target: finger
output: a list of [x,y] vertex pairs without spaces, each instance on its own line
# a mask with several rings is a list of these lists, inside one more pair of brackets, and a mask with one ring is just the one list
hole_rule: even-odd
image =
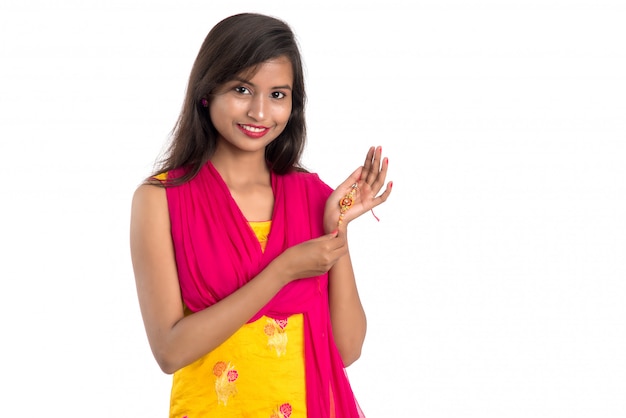
[[346,242],[346,234],[341,232],[339,228],[329,234],[327,234],[317,239],[326,251],[333,252],[345,246]]
[[343,222],[337,226],[337,237],[339,238],[346,239],[347,237],[347,223]]
[[337,238],[338,234],[338,230],[336,229],[330,233],[325,234],[318,237],[317,238],[313,238],[306,242],[324,243],[334,239]]
[[382,146],[377,146],[374,151],[369,169],[365,173],[366,175],[365,182],[371,185],[374,183],[377,177],[380,170],[380,166],[382,150]]
[[387,157],[382,159],[381,168],[371,186],[372,192],[375,197],[385,184],[388,168],[388,164],[389,162]]
[[336,229],[330,233],[323,235],[315,239],[312,240],[316,241],[329,241],[336,238],[338,235],[338,229]]
[[376,147],[372,146],[373,147],[370,147],[367,153],[363,167],[363,175],[367,175],[367,174],[370,170],[372,165],[372,161],[374,157]]
[[383,193],[372,200],[372,208],[373,208],[385,202],[388,198],[391,193],[393,185],[393,181],[390,181],[387,185],[386,189]]
[[342,245],[342,246],[335,249],[332,253],[333,257],[335,258],[335,262],[348,252],[348,249],[346,245]]
[[331,241],[331,245],[333,245],[328,249],[332,252],[341,251],[346,247],[347,239],[347,235],[345,231],[342,232],[340,227],[337,236]]

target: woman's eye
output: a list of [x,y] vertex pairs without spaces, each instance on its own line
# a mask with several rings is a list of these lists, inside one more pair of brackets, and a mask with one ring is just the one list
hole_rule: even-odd
[[285,94],[281,92],[273,92],[271,95],[272,98],[277,99],[281,99],[285,97]]
[[241,94],[250,94],[250,92],[247,88],[242,86],[235,87],[235,91]]

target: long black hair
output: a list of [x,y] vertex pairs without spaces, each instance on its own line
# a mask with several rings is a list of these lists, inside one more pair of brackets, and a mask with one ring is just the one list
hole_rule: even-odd
[[271,170],[279,175],[301,167],[300,161],[306,138],[305,108],[306,98],[302,61],[298,45],[293,32],[285,22],[276,18],[256,13],[243,13],[228,17],[213,27],[203,42],[192,68],[182,109],[171,135],[171,141],[154,175],[158,175],[179,167],[186,167],[185,174],[167,183],[172,184],[180,184],[192,179],[215,152],[218,135],[206,107],[202,105],[203,98],[210,102],[212,93],[221,85],[232,80],[241,73],[254,73],[256,67],[268,60],[283,56],[289,59],[293,68],[292,107],[290,118],[283,132],[265,148],[265,157]]

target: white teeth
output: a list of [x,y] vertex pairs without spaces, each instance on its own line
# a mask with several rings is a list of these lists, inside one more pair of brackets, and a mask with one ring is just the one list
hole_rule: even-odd
[[246,125],[240,125],[243,129],[252,132],[257,133],[261,132],[265,130],[265,128],[259,128]]

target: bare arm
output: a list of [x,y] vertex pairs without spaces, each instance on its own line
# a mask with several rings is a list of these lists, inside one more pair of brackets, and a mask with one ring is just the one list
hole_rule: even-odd
[[358,292],[352,265],[349,253],[347,253],[329,270],[329,302],[334,339],[345,366],[347,367],[359,358],[366,333],[366,316]]
[[132,261],[141,311],[149,343],[156,360],[164,372],[171,373],[191,363],[214,349],[236,331],[264,306],[286,284],[293,280],[322,274],[330,269],[335,262],[347,252],[346,238],[334,233],[312,240],[286,250],[248,283],[221,301],[203,310],[185,317],[181,296],[170,229],[170,224],[165,189],[152,185],[142,185],[136,191],[132,202],[130,237]]
[[[348,366],[359,358],[366,333],[366,316],[358,292],[349,251],[329,270],[329,301],[334,339],[345,366]],[[356,183],[358,188],[351,208],[346,212],[339,230],[339,235],[347,235],[347,226],[350,221],[386,201],[391,191],[391,182],[381,195],[377,196],[384,184],[387,171],[387,160],[381,158],[381,149],[372,147],[368,151],[364,166],[358,169],[332,193],[327,202],[325,213],[325,227],[327,231],[336,226],[339,215],[339,202],[350,190],[352,184]]]

